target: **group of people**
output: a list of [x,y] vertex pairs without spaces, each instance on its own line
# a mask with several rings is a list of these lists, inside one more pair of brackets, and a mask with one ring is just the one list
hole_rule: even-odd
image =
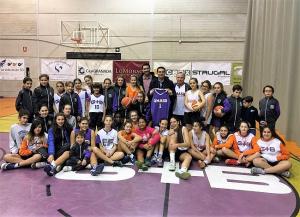
[[[84,77],[85,88],[79,78],[64,83],[59,80],[56,84],[57,93],[49,84],[49,78],[46,73],[39,76],[40,86],[31,91],[32,79],[27,77],[23,81],[23,89],[19,92],[16,102],[16,108],[19,112],[19,123],[12,126],[10,133],[10,153],[5,155],[1,169],[8,170],[28,166],[35,168],[44,167],[44,171],[51,177],[60,170],[66,171],[76,171],[88,168],[93,176],[101,174],[105,165],[120,166],[130,162],[140,169],[145,170],[154,165],[160,167],[164,166],[164,161],[168,158],[170,171],[175,171],[175,175],[182,179],[190,179],[190,174],[188,170],[194,158],[201,169],[213,162],[218,163],[222,157],[227,165],[243,165],[247,167],[253,166],[251,170],[251,174],[260,174],[273,173],[289,177],[291,165],[288,152],[283,141],[275,132],[275,125],[280,113],[279,102],[273,97],[274,88],[268,85],[263,88],[264,97],[259,101],[259,111],[252,105],[253,97],[249,96],[241,98],[242,87],[238,85],[233,86],[231,95],[227,96],[222,83],[217,81],[213,86],[209,80],[202,81],[199,88],[197,78],[191,78],[188,85],[185,81],[185,74],[181,72],[177,73],[175,84],[165,75],[166,71],[165,67],[158,67],[156,76],[150,71],[150,64],[143,64],[141,76],[131,75],[128,84],[123,77],[118,77],[114,86],[108,77],[102,83],[94,82],[90,75]],[[256,139],[256,120],[259,124],[260,130],[260,138]],[[180,167],[176,169],[176,161],[181,161]]]

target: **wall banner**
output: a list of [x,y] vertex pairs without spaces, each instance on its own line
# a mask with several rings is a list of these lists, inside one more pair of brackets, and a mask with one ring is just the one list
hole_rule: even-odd
[[225,85],[230,85],[231,67],[232,64],[229,62],[192,62],[192,77],[197,78],[199,83],[200,83],[205,80],[209,80],[212,84],[212,85],[216,82],[221,82]]
[[112,79],[113,65],[113,61],[109,60],[77,60],[77,78],[80,78],[83,82],[84,76],[89,75],[91,75],[93,77],[93,81],[96,82],[103,82],[105,78],[109,78]]
[[76,62],[75,60],[57,59],[41,59],[41,69],[40,74],[48,74],[50,79],[50,80],[67,81],[72,81],[75,79],[76,75]]
[[3,80],[23,80],[23,79],[25,76],[25,63],[24,59],[5,58],[0,58],[0,79]]

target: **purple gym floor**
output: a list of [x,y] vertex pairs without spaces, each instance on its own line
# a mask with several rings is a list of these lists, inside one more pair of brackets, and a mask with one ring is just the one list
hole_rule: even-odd
[[[161,183],[161,174],[147,173],[141,173],[137,172],[134,177],[126,180],[118,181],[98,181],[68,180],[58,179],[54,177],[49,177],[41,170],[33,170],[27,168],[10,171],[2,171],[0,174],[0,184],[1,188],[0,199],[0,204],[1,216],[65,216],[99,216],[168,216],[172,217],[179,216],[291,216],[296,206],[297,197],[293,191],[286,194],[278,194],[216,188],[211,187],[208,177],[205,171],[203,177],[199,177],[193,176],[189,181],[184,181],[180,180],[180,184],[167,184]],[[0,147],[7,151],[8,147],[8,133],[0,133]],[[50,184],[51,197],[46,195],[46,185]],[[63,214],[58,211],[59,209],[63,210]],[[82,173],[86,173],[89,171],[83,171]],[[286,182],[282,178],[281,182]]]

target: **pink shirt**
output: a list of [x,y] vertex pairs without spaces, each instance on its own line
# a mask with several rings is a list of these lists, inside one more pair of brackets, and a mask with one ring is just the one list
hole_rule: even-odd
[[144,144],[146,144],[152,136],[152,135],[155,130],[156,129],[147,126],[145,129],[146,130],[140,130],[140,128],[137,128],[135,131],[135,133],[142,137],[142,141],[140,142],[138,146],[142,148]]

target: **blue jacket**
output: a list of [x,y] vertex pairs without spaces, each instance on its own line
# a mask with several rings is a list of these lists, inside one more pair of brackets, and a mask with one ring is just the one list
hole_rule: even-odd
[[275,126],[275,123],[279,117],[280,115],[280,108],[278,100],[273,97],[269,98],[265,97],[259,101],[259,106],[260,114],[259,112],[260,119],[261,121],[265,121],[269,124],[267,125],[274,124]]
[[64,136],[64,141],[57,137],[55,137],[54,133],[53,128],[50,128],[48,132],[48,154],[50,155],[54,155],[61,147],[64,143],[70,144],[70,136],[66,129],[63,130]]

